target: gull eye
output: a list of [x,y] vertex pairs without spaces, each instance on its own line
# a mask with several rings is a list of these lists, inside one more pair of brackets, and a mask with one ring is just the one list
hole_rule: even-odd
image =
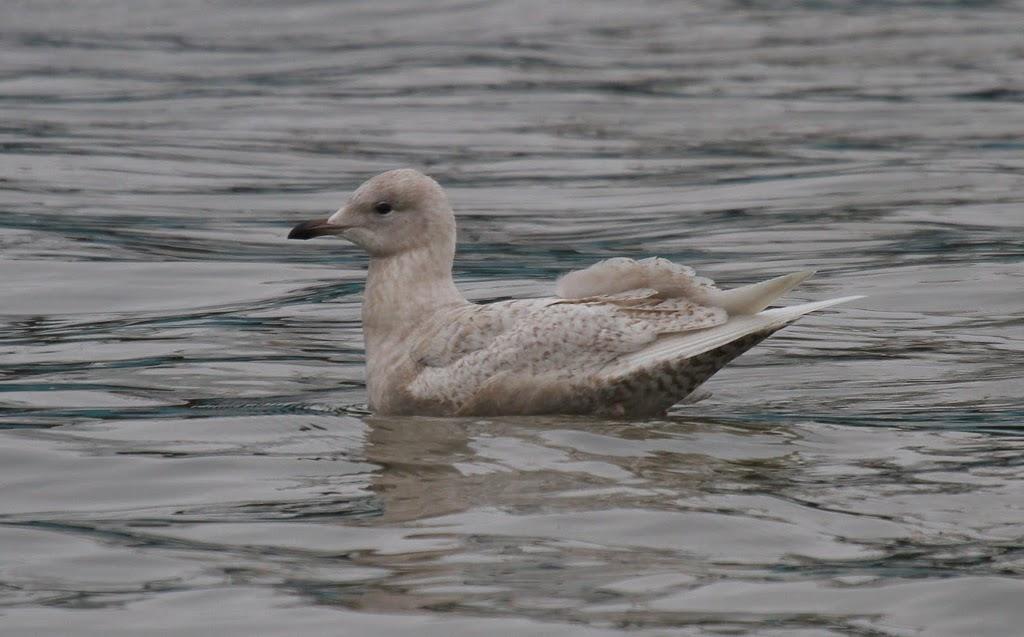
[[385,201],[374,203],[373,208],[376,213],[383,216],[388,214],[392,212],[393,208],[390,203]]

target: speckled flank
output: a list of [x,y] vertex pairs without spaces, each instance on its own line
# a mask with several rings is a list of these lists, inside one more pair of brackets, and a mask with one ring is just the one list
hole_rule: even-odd
[[617,416],[647,416],[660,414],[692,392],[731,361],[744,353],[774,333],[777,329],[749,334],[711,351],[681,360],[669,360],[605,388],[600,393],[595,405],[594,413]]
[[724,323],[728,318],[722,310],[697,305],[684,299],[632,298],[620,295],[613,299],[593,297],[577,301],[546,299],[501,302],[489,305],[469,305],[441,312],[412,352],[423,368],[408,388],[413,396],[442,402],[446,409],[463,413],[532,413],[569,410],[595,411],[601,407],[593,398],[598,387],[584,388],[577,379],[593,377],[595,372],[624,353],[639,351],[665,334],[709,328]]

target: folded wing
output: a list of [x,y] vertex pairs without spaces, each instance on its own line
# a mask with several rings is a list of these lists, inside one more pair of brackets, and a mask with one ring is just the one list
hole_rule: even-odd
[[558,298],[511,301],[454,309],[413,351],[423,368],[409,389],[420,398],[437,397],[459,413],[514,413],[516,404],[523,404],[522,413],[545,413],[553,409],[584,413],[640,414],[657,413],[679,401],[736,356],[807,313],[856,298],[850,297],[769,310],[763,309],[814,273],[798,272],[732,290],[719,290],[711,280],[695,276],[692,269],[657,258],[641,260],[611,259],[565,276],[557,282]]

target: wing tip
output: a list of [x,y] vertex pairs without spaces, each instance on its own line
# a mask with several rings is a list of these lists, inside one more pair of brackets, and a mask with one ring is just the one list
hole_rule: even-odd
[[732,317],[723,325],[670,337],[655,345],[621,357],[602,372],[606,378],[618,378],[649,365],[669,359],[684,359],[699,355],[756,333],[763,333],[765,337],[769,334],[783,328],[809,313],[843,303],[854,301],[866,297],[862,295],[853,295],[761,311],[755,315]]
[[861,299],[866,298],[866,295],[851,295],[848,296],[805,303],[797,305],[775,308],[761,312],[757,316],[782,317],[787,317],[785,322],[790,322],[799,318],[809,313],[837,305],[850,302]]

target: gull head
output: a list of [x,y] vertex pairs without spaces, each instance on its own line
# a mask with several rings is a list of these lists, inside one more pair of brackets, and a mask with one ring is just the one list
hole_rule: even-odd
[[387,257],[422,248],[441,247],[454,250],[455,232],[454,216],[446,195],[435,180],[413,169],[399,169],[380,174],[363,183],[351,196],[344,206],[328,218],[302,222],[291,229],[288,239],[307,239],[327,235],[338,235],[361,247],[373,257]]

